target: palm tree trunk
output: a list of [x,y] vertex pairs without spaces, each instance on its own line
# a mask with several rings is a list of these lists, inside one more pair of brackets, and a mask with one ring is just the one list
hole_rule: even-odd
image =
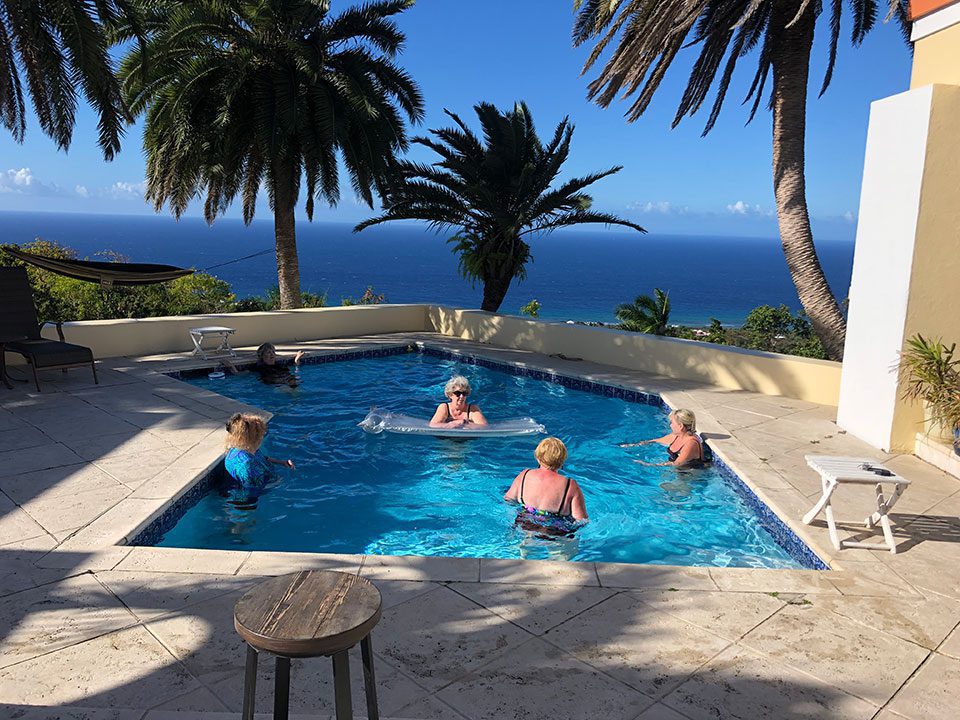
[[274,210],[276,255],[281,309],[299,308],[302,304],[300,285],[300,278],[295,229],[295,207],[296,199],[291,189],[293,184],[291,176],[292,171],[283,163],[278,161],[275,166],[272,180],[274,184]]
[[481,307],[482,310],[490,312],[497,312],[501,305],[507,292],[509,289],[512,277],[510,274],[501,274],[494,276],[489,276],[484,278],[483,287],[483,297]]
[[[781,240],[787,263],[801,303],[829,359],[842,360],[846,327],[845,319],[824,275],[813,241],[805,193],[805,117],[809,64],[815,25],[814,4],[810,3],[803,17],[791,27],[780,31],[781,36],[773,51],[773,161],[774,187]],[[777,2],[771,22],[774,27],[782,28],[794,18],[802,0]]]

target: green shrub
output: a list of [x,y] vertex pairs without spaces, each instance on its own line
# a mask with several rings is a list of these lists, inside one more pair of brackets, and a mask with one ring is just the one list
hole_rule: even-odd
[[519,313],[522,315],[526,315],[535,319],[539,317],[539,313],[542,307],[540,302],[536,299],[533,299],[519,309]]
[[[14,259],[4,253],[0,253],[0,264],[26,267],[39,317],[43,320],[87,320],[121,318],[134,318],[227,312],[233,312],[235,305],[235,299],[228,283],[213,276],[200,272],[164,283],[144,286],[102,288],[97,284],[64,277]],[[39,238],[18,248],[33,254],[62,259],[76,259],[76,252],[68,247]],[[102,253],[112,259],[122,258],[114,253]]]
[[348,297],[342,299],[341,306],[367,305],[373,305],[382,304],[388,302],[384,294],[378,294],[372,286],[368,286],[363,294],[358,300]]

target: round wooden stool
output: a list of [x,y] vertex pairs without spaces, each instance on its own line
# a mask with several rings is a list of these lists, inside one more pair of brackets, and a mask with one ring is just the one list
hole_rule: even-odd
[[244,687],[243,720],[253,720],[254,712],[258,653],[262,650],[276,655],[274,719],[288,718],[290,658],[332,656],[337,720],[352,718],[352,710],[348,650],[360,641],[368,719],[378,720],[378,710],[370,633],[381,617],[381,596],[376,587],[358,576],[334,571],[300,571],[268,580],[249,590],[235,606],[235,628],[248,645]]

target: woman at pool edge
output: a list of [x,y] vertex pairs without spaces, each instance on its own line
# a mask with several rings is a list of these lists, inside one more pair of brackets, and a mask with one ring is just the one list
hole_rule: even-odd
[[667,446],[668,461],[661,463],[650,463],[640,460],[634,461],[644,465],[684,467],[701,467],[706,461],[704,451],[703,442],[696,432],[696,416],[691,410],[683,409],[678,409],[671,412],[668,417],[670,423],[671,433],[661,437],[633,443],[624,443],[619,447],[633,447],[653,443]]
[[469,403],[469,397],[471,390],[469,382],[464,376],[454,376],[447,381],[444,388],[444,393],[449,402],[439,404],[429,424],[432,427],[465,427],[469,425],[479,425],[484,426],[488,424],[478,405]]
[[576,529],[578,524],[588,520],[583,493],[577,482],[571,478],[562,476],[558,472],[567,459],[567,449],[562,441],[554,437],[548,437],[540,442],[534,452],[534,456],[538,463],[538,468],[525,470],[518,474],[504,496],[504,501],[520,503],[521,509],[514,523],[522,528],[557,535],[568,534]]

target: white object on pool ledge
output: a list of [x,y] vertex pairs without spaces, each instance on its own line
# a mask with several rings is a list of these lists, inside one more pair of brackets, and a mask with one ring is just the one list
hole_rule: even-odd
[[373,409],[359,425],[366,432],[376,434],[387,432],[445,437],[477,438],[482,437],[501,437],[539,434],[543,434],[547,431],[543,425],[528,417],[491,422],[487,425],[472,425],[465,427],[438,427],[430,426],[429,421],[425,419]]

